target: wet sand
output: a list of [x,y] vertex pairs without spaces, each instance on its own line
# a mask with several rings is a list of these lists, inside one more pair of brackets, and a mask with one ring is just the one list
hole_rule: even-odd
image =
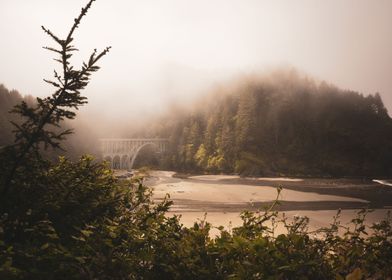
[[174,172],[164,171],[153,171],[146,184],[153,188],[153,196],[156,201],[160,201],[168,193],[174,204],[170,211],[170,215],[182,215],[181,222],[186,226],[192,226],[197,219],[202,219],[207,211],[207,221],[216,226],[224,225],[227,229],[241,225],[239,213],[244,210],[256,211],[268,206],[276,198],[278,186],[282,186],[283,190],[279,198],[280,204],[276,209],[285,213],[289,218],[295,215],[308,216],[310,220],[310,229],[328,226],[338,209],[343,209],[341,220],[345,224],[355,217],[356,210],[368,207],[378,209],[368,216],[367,224],[377,222],[384,218],[392,203],[392,188],[370,180],[338,179],[309,179],[287,178],[242,178],[232,175],[205,175],[182,178],[173,177]]

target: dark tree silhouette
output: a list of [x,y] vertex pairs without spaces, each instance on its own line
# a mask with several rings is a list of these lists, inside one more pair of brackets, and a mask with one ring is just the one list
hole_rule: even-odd
[[42,146],[46,147],[60,148],[60,141],[73,131],[68,129],[56,132],[49,126],[60,127],[59,123],[65,119],[73,119],[76,114],[72,109],[76,110],[81,106],[87,102],[85,96],[81,95],[81,91],[88,85],[91,74],[99,69],[97,62],[109,51],[110,46],[98,53],[96,49],[92,53],[87,62],[83,63],[82,67],[78,70],[70,64],[70,59],[74,52],[78,50],[72,43],[74,39],[73,35],[75,31],[95,0],[90,0],[75,20],[68,34],[65,39],[61,39],[48,29],[42,26],[42,28],[57,44],[58,48],[48,47],[44,48],[59,55],[55,60],[61,65],[62,71],[62,76],[54,69],[54,80],[43,79],[55,88],[55,92],[50,96],[44,99],[38,98],[36,106],[30,106],[24,101],[13,109],[13,112],[23,116],[26,120],[21,124],[13,123],[16,128],[16,139],[14,144],[6,148],[13,156],[6,173],[7,175],[3,177],[3,184],[2,195],[6,194],[11,186],[16,172],[26,158],[30,156],[37,157],[40,155],[38,151]]

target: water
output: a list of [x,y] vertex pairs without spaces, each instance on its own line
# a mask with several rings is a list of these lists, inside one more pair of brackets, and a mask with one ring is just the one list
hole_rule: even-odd
[[[155,178],[153,185],[153,198],[160,201],[167,193],[174,202],[169,215],[181,215],[181,222],[186,226],[192,226],[195,221],[204,219],[207,211],[206,220],[216,227],[221,225],[228,229],[241,225],[240,211],[260,202],[267,202],[275,200],[277,196],[277,189],[272,186],[273,182],[294,182],[300,184],[307,179],[279,178],[250,178],[245,182],[262,181],[264,185],[256,185],[243,183],[238,176],[224,175],[212,175],[194,176],[187,179],[172,178],[174,172],[162,171],[156,171],[152,174]],[[282,211],[289,219],[295,215],[306,216],[310,218],[309,230],[313,230],[317,228],[329,226],[338,208],[352,208],[352,203],[357,203],[364,206],[368,201],[364,199],[338,195],[322,194],[312,192],[283,189],[279,200],[286,202],[294,210]],[[388,209],[377,209],[369,214],[366,221],[368,225],[379,221],[386,216]],[[356,215],[357,209],[347,209],[342,211],[340,222],[347,225]],[[336,209],[320,210],[311,209],[314,205],[327,207],[332,204],[337,205]],[[342,186],[336,186],[337,193],[342,190]],[[351,183],[350,188],[357,187]],[[219,232],[214,229],[213,234]]]

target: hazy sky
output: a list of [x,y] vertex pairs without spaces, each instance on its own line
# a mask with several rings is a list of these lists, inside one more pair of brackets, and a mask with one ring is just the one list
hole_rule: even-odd
[[[356,90],[366,94],[380,92],[390,112],[392,112],[392,0],[289,0],[285,1],[237,0],[138,0],[97,0],[78,30],[75,43],[82,52],[74,60],[77,64],[95,48],[101,49],[110,44],[114,48],[101,62],[102,69],[96,74],[85,93],[89,99],[91,109],[112,116],[123,117],[166,108],[169,103],[193,97],[201,90],[222,79],[254,71],[260,71],[278,66],[292,66],[318,79],[333,83],[343,88]],[[0,63],[0,82],[25,94],[44,96],[51,93],[51,88],[42,82],[42,77],[50,77],[56,64],[51,59],[52,54],[42,49],[42,45],[53,45],[51,41],[42,31],[40,26],[44,25],[58,35],[65,35],[86,0],[0,0],[0,28],[1,40]]]

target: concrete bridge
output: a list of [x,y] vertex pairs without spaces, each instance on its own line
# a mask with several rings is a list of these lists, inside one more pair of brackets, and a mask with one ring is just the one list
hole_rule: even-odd
[[167,148],[168,140],[163,138],[132,138],[128,139],[116,138],[110,139],[100,139],[101,145],[101,151],[103,159],[111,163],[110,164],[111,168],[116,169],[121,169],[130,170],[133,166],[136,158],[139,153],[143,148],[147,146],[151,146],[155,149],[157,153],[161,153],[165,152]]

